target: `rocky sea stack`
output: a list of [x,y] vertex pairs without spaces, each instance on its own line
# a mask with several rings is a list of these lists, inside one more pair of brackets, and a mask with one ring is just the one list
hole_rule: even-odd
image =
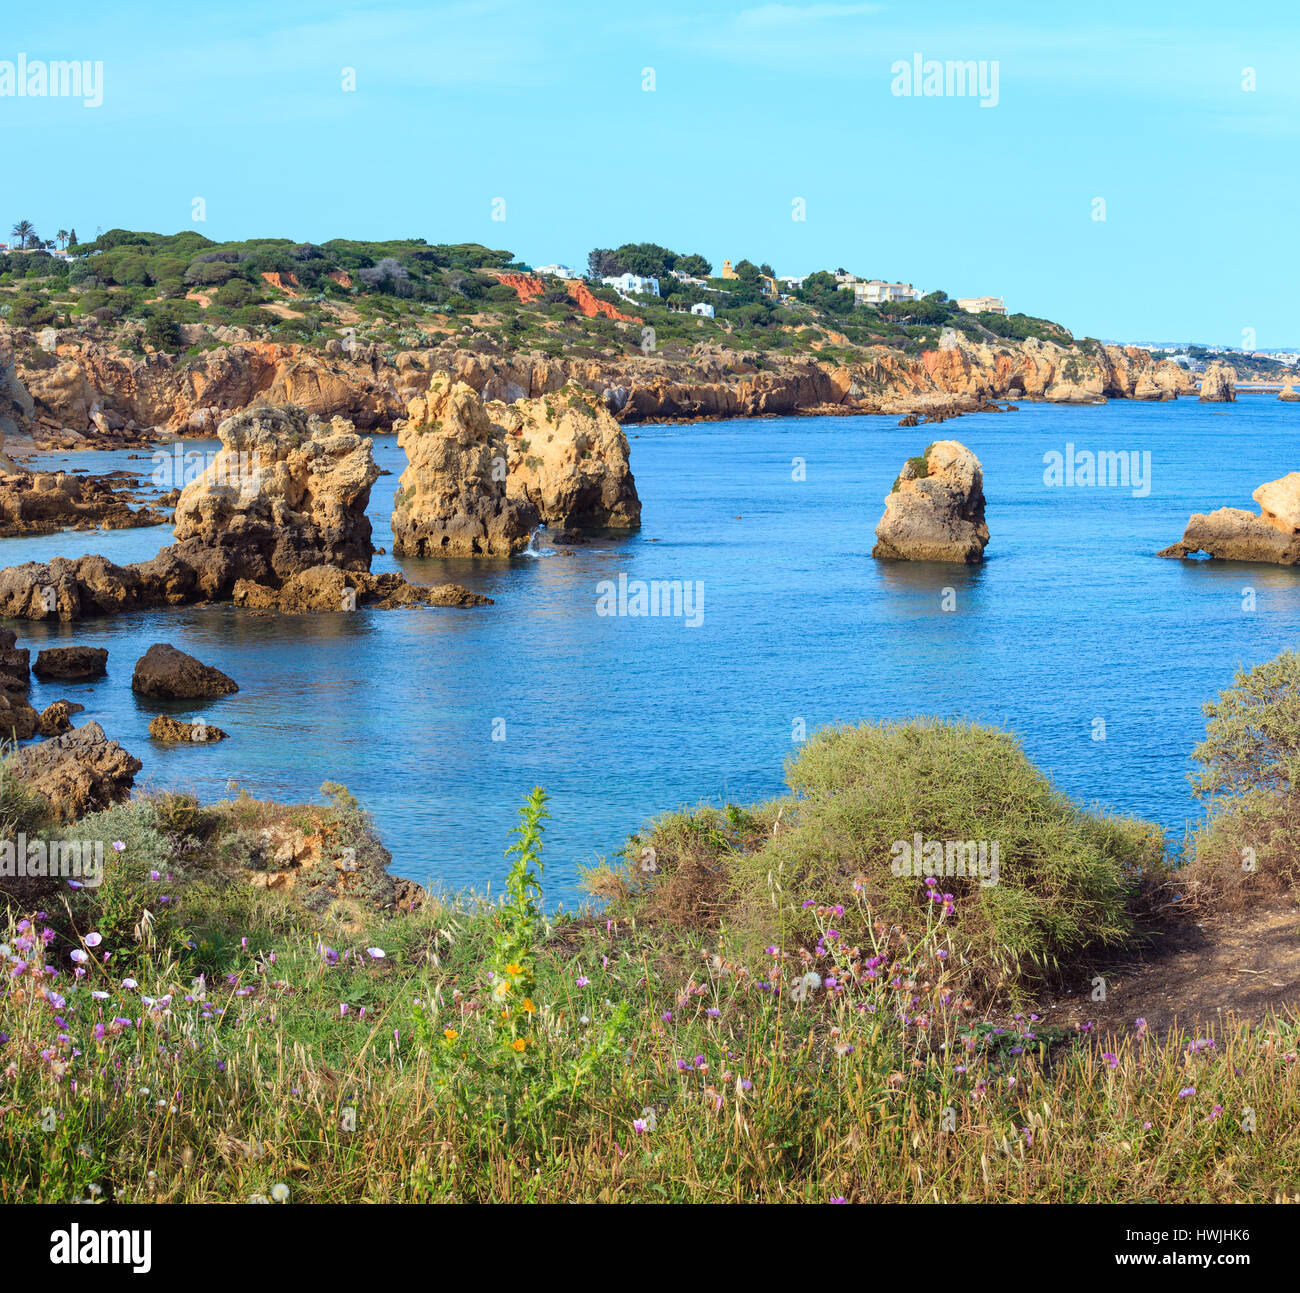
[[1207,368],[1202,379],[1199,396],[1199,402],[1235,402],[1235,385],[1237,378],[1236,370],[1230,366],[1212,362]]
[[1284,565],[1300,565],[1300,472],[1293,473],[1260,486],[1251,495],[1261,508],[1259,516],[1244,509],[1220,508],[1208,514],[1194,514],[1189,521],[1181,541],[1161,551],[1160,557],[1183,558],[1202,552],[1218,559]]
[[633,528],[639,525],[641,507],[630,468],[628,440],[617,423],[600,401],[575,386],[550,395],[505,404],[483,400],[469,385],[441,375],[433,380],[427,393],[411,401],[398,440],[408,457],[393,515],[394,552],[407,555],[508,556],[523,550],[541,522],[561,527]]
[[876,529],[877,542],[872,555],[880,559],[978,564],[989,540],[980,462],[968,448],[955,441],[940,441],[929,446],[923,455],[908,460],[886,499],[886,511]]

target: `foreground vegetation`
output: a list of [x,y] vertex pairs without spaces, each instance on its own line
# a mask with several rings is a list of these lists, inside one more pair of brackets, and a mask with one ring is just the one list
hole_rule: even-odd
[[[1119,1041],[1047,1025],[1031,1004],[1044,981],[1131,935],[1145,904],[1171,877],[1164,839],[1150,825],[1079,809],[1054,790],[1004,732],[921,721],[820,733],[790,765],[791,796],[763,807],[668,815],[630,841],[623,857],[590,878],[607,900],[600,912],[546,916],[542,902],[546,798],[539,789],[523,807],[501,901],[429,897],[413,911],[397,911],[366,816],[339,786],[326,807],[277,808],[242,796],[203,809],[185,796],[149,797],[81,821],[78,836],[111,840],[109,872],[99,887],[56,886],[11,905],[0,953],[0,1201],[489,1200],[535,1201],[1267,1201],[1300,1193],[1300,1025],[1294,1016],[1226,1022],[1213,1034],[1154,1036],[1138,1024]],[[1000,839],[1002,877],[893,875],[890,845],[913,835]],[[1230,795],[1215,811],[1231,815],[1259,784],[1224,785],[1214,770],[1259,679],[1245,674],[1210,712],[1204,783]],[[7,773],[0,781],[6,838],[51,829]],[[1300,660],[1286,656],[1263,681],[1300,695]],[[1181,871],[1178,885],[1213,888],[1213,867],[1202,880]],[[1284,857],[1261,846],[1259,875]]]

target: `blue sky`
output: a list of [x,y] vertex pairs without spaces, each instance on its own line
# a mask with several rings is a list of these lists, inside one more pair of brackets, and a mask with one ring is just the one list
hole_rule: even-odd
[[[29,218],[46,237],[61,228],[199,229],[211,237],[415,237],[507,247],[527,262],[583,265],[589,248],[645,239],[709,257],[769,261],[781,275],[835,266],[960,295],[1003,295],[1009,308],[1056,318],[1081,334],[1129,340],[1196,340],[1265,346],[1300,344],[1293,247],[1300,190],[1292,157],[1300,137],[1300,34],[1293,4],[1121,3],[731,3],[667,0],[641,5],[490,0],[443,5],[228,0],[219,7],[73,3],[12,7],[0,32],[0,59],[87,59],[104,63],[104,104],[92,110],[66,99],[0,97],[7,170],[0,222]],[[924,58],[997,63],[998,104],[986,108],[977,97],[897,95],[893,63]],[[192,222],[194,198],[205,199],[207,221]],[[806,220],[791,220],[794,199],[804,199]],[[355,69],[355,91],[344,91],[344,68]],[[504,221],[491,219],[495,198],[504,198]]]

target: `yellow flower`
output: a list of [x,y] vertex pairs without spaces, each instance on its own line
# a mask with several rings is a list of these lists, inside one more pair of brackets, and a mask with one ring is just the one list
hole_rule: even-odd
[[509,1020],[511,1013],[510,1009],[506,1007],[501,1011],[500,1018],[504,1020]]
[[531,1014],[536,1012],[536,1007],[530,998],[525,998],[523,1003],[522,1008],[526,1013]]
[[450,1042],[454,1041],[459,1035],[457,1030],[450,1028],[444,1029],[444,1036],[447,1041]]
[[506,972],[513,975],[519,975],[523,973],[523,968],[519,964],[512,962],[506,966]]
[[526,1040],[522,1038],[518,1038],[510,1043],[511,1048],[517,1052],[524,1052],[526,1045]]
[[510,992],[511,986],[508,981],[502,980],[494,989],[494,995],[498,997],[504,997]]

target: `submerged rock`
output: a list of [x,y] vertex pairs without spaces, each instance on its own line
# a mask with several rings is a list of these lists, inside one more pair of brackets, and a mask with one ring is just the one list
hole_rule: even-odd
[[167,715],[158,715],[149,724],[148,731],[151,738],[166,743],[210,743],[229,738],[228,733],[216,726],[208,723],[201,719],[194,722],[179,720]]
[[1277,480],[1260,486],[1251,494],[1262,510],[1258,515],[1243,509],[1221,508],[1207,514],[1195,514],[1190,518],[1182,540],[1161,551],[1159,557],[1184,558],[1202,552],[1219,559],[1294,566],[1300,564],[1300,472],[1293,472]]
[[237,683],[226,674],[167,644],[153,644],[136,664],[132,680],[132,691],[155,698],[180,699],[206,698],[231,694],[239,690]]
[[20,750],[11,758],[10,769],[15,778],[45,798],[57,816],[64,820],[71,820],[129,798],[135,775],[143,765],[114,741],[109,740],[98,723],[93,721],[71,732]]
[[877,542],[872,554],[879,559],[921,561],[979,563],[989,540],[980,462],[968,448],[952,440],[931,444],[923,456],[908,460],[886,499],[886,511],[876,529]]

